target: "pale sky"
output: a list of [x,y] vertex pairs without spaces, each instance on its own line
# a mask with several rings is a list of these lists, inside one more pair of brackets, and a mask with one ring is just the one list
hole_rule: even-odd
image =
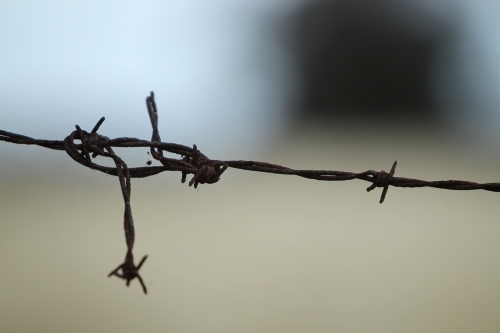
[[[0,128],[39,138],[61,139],[73,130],[75,123],[89,130],[101,116],[107,116],[101,131],[109,137],[128,136],[150,138],[150,130],[144,100],[151,89],[155,91],[160,114],[160,128],[162,140],[190,145],[197,142],[201,149],[219,149],[228,153],[243,147],[257,147],[278,135],[287,123],[287,117],[293,110],[295,85],[293,65],[275,27],[304,0],[276,0],[232,1],[228,0],[196,1],[171,0],[167,1],[44,1],[25,1],[3,2],[0,7]],[[491,143],[500,142],[500,22],[495,15],[500,9],[497,1],[410,1],[403,4],[387,0],[382,2],[394,9],[401,22],[427,33],[432,29],[418,20],[420,12],[431,12],[440,19],[461,19],[460,31],[455,40],[445,47],[436,60],[435,98],[442,104],[445,116],[456,122],[457,127],[472,128],[472,135]]]
[[232,150],[241,144],[251,146],[250,140],[263,140],[280,126],[279,120],[286,107],[286,95],[289,91],[288,65],[272,28],[273,18],[279,19],[294,2],[278,0],[268,1],[172,1],[89,1],[81,2],[53,1],[45,2],[31,1],[5,2],[0,5],[0,39],[3,50],[0,55],[0,123],[4,129],[40,138],[61,139],[72,131],[76,123],[89,130],[102,115],[108,118],[101,129],[109,137],[134,136],[146,139],[151,135],[144,100],[151,90],[155,90],[160,116],[160,129],[163,140],[190,145],[200,142]]

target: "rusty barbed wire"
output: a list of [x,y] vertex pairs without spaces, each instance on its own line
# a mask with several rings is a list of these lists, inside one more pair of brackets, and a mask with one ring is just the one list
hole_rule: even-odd
[[[196,188],[200,184],[212,184],[218,182],[222,174],[229,168],[252,171],[288,175],[294,175],[305,178],[323,181],[344,181],[358,179],[373,183],[365,190],[369,192],[378,187],[383,188],[379,203],[384,202],[389,186],[410,188],[425,187],[452,190],[483,190],[495,192],[500,192],[500,183],[478,183],[458,180],[430,181],[399,177],[394,177],[397,161],[393,163],[390,172],[369,170],[360,173],[341,171],[317,170],[297,170],[282,166],[265,162],[236,160],[212,160],[198,150],[197,146],[190,147],[178,144],[161,142],[158,126],[158,114],[153,91],[146,99],[147,108],[152,127],[152,134],[151,141],[125,137],[112,139],[97,133],[105,118],[99,120],[90,133],[75,125],[76,129],[62,141],[56,140],[41,140],[18,134],[0,130],[0,141],[28,145],[35,145],[51,149],[64,151],[76,162],[86,167],[111,175],[118,177],[124,201],[124,227],[127,250],[124,262],[111,272],[108,276],[116,276],[125,280],[127,287],[134,278],[138,279],[145,294],[147,294],[147,288],[138,272],[148,256],[142,258],[138,265],[134,265],[133,250],[135,232],[130,202],[131,188],[131,178],[142,178],[152,176],[165,171],[181,171],[181,182],[184,183],[188,174],[194,174],[188,184]],[[163,165],[129,168],[125,162],[113,152],[113,148],[136,148],[139,147],[149,147],[151,156]],[[116,167],[108,167],[97,164],[91,160],[99,156],[111,158],[114,162]],[[179,159],[164,157],[164,152],[180,155]],[[81,143],[74,143],[77,139]]]

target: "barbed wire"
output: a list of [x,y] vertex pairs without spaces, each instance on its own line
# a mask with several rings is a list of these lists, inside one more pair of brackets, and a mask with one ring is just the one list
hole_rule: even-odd
[[[134,278],[138,279],[146,295],[148,290],[138,272],[148,256],[142,258],[138,265],[134,265],[133,249],[135,238],[135,232],[130,202],[131,188],[131,178],[142,178],[152,176],[165,171],[181,171],[181,182],[184,183],[188,174],[194,174],[188,184],[196,188],[200,184],[212,184],[218,182],[222,174],[229,168],[260,172],[288,175],[294,175],[305,178],[323,181],[344,181],[358,179],[373,183],[365,190],[369,192],[378,187],[383,188],[379,203],[384,202],[389,186],[410,188],[427,187],[451,190],[483,190],[495,192],[500,192],[500,183],[478,183],[458,180],[430,181],[399,177],[394,177],[397,161],[393,163],[390,172],[369,170],[360,173],[341,171],[319,170],[297,170],[282,166],[265,162],[236,160],[212,160],[198,150],[197,146],[190,147],[173,143],[166,143],[161,141],[158,126],[158,114],[153,91],[146,99],[147,108],[152,127],[152,134],[151,141],[125,137],[111,139],[97,133],[105,118],[101,118],[90,132],[83,130],[77,125],[75,130],[63,140],[41,140],[18,134],[0,130],[0,141],[28,145],[35,145],[51,149],[64,151],[76,162],[86,167],[111,175],[118,177],[124,201],[124,227],[127,250],[124,262],[111,272],[108,276],[116,276],[125,280],[127,287]],[[129,167],[113,150],[113,148],[136,148],[139,147],[149,147],[151,156],[160,162],[163,166]],[[111,158],[115,162],[115,167],[108,167],[94,163],[93,159],[99,156]],[[181,156],[177,159],[164,156],[164,151]],[[74,143],[77,139],[81,143]]]

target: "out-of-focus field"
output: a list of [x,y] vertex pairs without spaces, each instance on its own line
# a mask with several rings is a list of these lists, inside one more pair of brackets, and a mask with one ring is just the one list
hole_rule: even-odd
[[[381,188],[369,193],[364,190],[370,183],[356,181],[329,183],[284,176],[229,170],[216,185],[201,185],[198,191],[180,183],[180,175],[176,173],[132,180],[132,207],[136,228],[135,260],[150,254],[141,272],[149,291],[146,297],[135,279],[127,289],[122,280],[105,276],[123,260],[126,251],[123,230],[123,203],[117,179],[76,165],[62,152],[52,156],[44,148],[16,146],[14,155],[11,144],[0,142],[0,332],[11,332],[385,332],[500,332],[500,194],[483,191],[460,192],[431,189],[408,189],[390,188],[384,205],[378,204]],[[500,181],[499,159],[488,159],[438,132],[373,128],[367,126],[358,131],[307,127],[283,140],[257,157],[262,160],[297,168],[357,171],[390,169],[394,160],[398,160],[397,176],[429,180],[457,179],[484,182]],[[216,156],[198,143],[199,148],[211,158],[229,159],[233,156]],[[32,153],[42,161],[28,157]]]

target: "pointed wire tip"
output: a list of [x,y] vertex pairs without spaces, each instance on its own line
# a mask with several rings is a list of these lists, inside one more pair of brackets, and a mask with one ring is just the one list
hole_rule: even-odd
[[397,165],[397,159],[393,164],[392,168],[391,169],[390,174],[391,176],[394,175],[395,170]]
[[105,116],[101,117],[99,121],[96,124],[92,130],[91,133],[97,133],[98,130],[102,124],[105,120]]

